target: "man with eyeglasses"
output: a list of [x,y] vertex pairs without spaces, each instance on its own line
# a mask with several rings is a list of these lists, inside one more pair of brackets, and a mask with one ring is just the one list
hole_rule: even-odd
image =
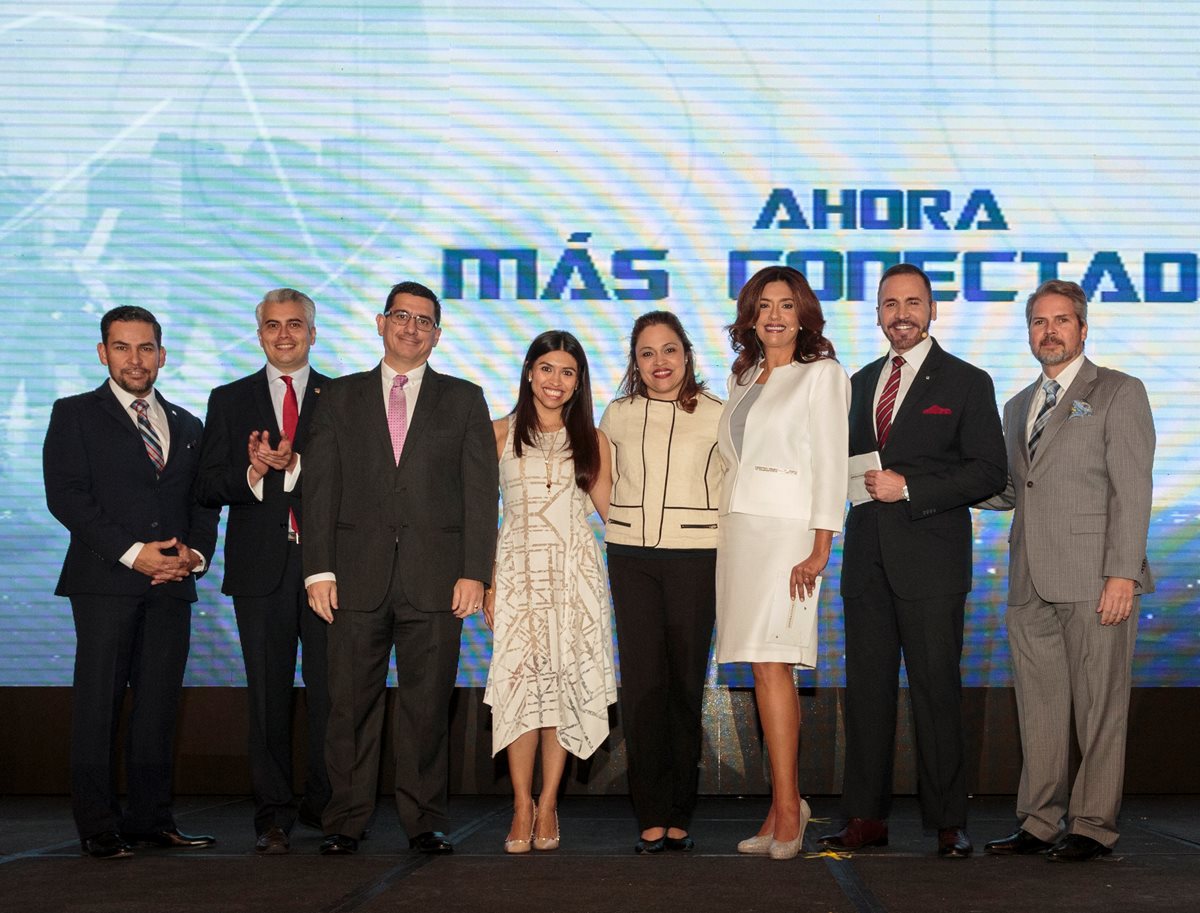
[[322,855],[352,855],[374,810],[385,705],[385,687],[391,650],[396,649],[397,685],[392,718],[397,809],[411,848],[424,853],[453,852],[447,836],[448,712],[457,670],[462,619],[481,608],[485,585],[491,578],[497,523],[498,472],[492,428],[482,390],[472,383],[436,372],[426,362],[440,339],[441,306],[435,293],[414,281],[393,286],[375,323],[385,350],[379,367],[329,384],[313,424],[305,456],[306,494],[305,580],[310,608],[328,624],[330,712],[325,751],[332,794],[324,812]]

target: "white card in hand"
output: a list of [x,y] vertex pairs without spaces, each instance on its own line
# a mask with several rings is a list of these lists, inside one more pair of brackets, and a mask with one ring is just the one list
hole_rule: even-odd
[[869,470],[881,470],[880,456],[878,450],[867,453],[851,456],[848,464],[849,468],[848,497],[852,505],[856,506],[872,499],[865,485],[865,473]]

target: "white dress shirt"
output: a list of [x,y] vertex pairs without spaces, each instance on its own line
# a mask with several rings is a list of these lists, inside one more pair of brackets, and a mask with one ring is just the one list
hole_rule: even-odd
[[894,349],[890,348],[882,370],[878,379],[872,406],[873,417],[892,370],[892,358],[899,354],[905,359],[905,364],[901,366],[899,386],[892,410],[893,421],[900,410],[903,401],[932,347],[932,337],[928,336],[905,353],[897,353]]
[[[406,373],[408,381],[403,389],[405,394],[406,402],[406,427],[411,428],[416,403],[427,366],[426,362]],[[394,379],[399,373],[388,366],[386,362],[381,362],[381,375],[383,398],[385,406],[385,419],[392,386]]]

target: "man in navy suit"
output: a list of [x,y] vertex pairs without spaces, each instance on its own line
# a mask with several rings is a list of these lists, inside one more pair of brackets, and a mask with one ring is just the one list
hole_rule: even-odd
[[852,507],[847,518],[841,581],[846,633],[846,740],[842,808],[849,821],[840,832],[819,838],[825,846],[853,850],[887,843],[897,707],[899,664],[902,652],[909,681],[918,759],[918,784],[923,824],[938,833],[938,856],[965,859],[973,850],[966,831],[967,791],[960,700],[960,668],[966,596],[972,585],[972,522],[968,505],[1003,489],[1006,479],[1005,447],[992,382],[987,373],[945,352],[927,331],[938,314],[927,275],[914,265],[900,264],[885,271],[878,292],[877,320],[891,346],[889,352],[851,377],[850,455],[879,453],[881,469],[865,473],[869,500]]
[[[48,509],[70,531],[70,542],[55,594],[70,598],[76,633],[70,769],[74,815],[84,852],[99,859],[128,858],[133,844],[172,848],[208,846],[214,838],[179,833],[171,809],[172,752],[177,709],[189,648],[191,605],[196,599],[195,581],[215,547],[217,512],[200,507],[192,498],[202,427],[199,419],[164,399],[153,387],[166,358],[159,323],[148,310],[128,305],[110,310],[101,320],[100,362],[108,368],[110,379],[94,391],[56,401],[42,451]],[[127,808],[123,814],[116,794],[115,737],[126,685],[134,690],[125,759],[128,788]]]
[[[249,713],[249,755],[255,807],[256,853],[281,854],[289,851],[289,835],[297,818],[317,830],[330,791],[323,750],[329,705],[327,682],[325,625],[308,608],[302,577],[301,550],[302,532],[301,453],[327,377],[309,367],[309,350],[316,338],[315,305],[307,295],[288,287],[269,291],[256,308],[257,335],[268,362],[260,371],[211,391],[196,486],[198,500],[214,509],[229,505],[222,593],[232,596],[246,672]],[[298,642],[303,645],[302,664],[307,714],[307,775],[304,801],[298,807],[293,789],[292,739],[293,691]]]

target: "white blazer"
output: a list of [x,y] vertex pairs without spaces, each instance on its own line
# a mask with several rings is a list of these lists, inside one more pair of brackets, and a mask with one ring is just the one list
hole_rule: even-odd
[[848,416],[851,394],[850,382],[841,364],[829,358],[807,363],[794,362],[774,369],[748,415],[740,458],[735,451],[730,429],[730,417],[762,371],[761,364],[742,385],[734,375],[729,378],[729,395],[718,427],[718,442],[726,467],[719,514],[740,513],[807,521],[809,529],[842,530],[848,489]]

